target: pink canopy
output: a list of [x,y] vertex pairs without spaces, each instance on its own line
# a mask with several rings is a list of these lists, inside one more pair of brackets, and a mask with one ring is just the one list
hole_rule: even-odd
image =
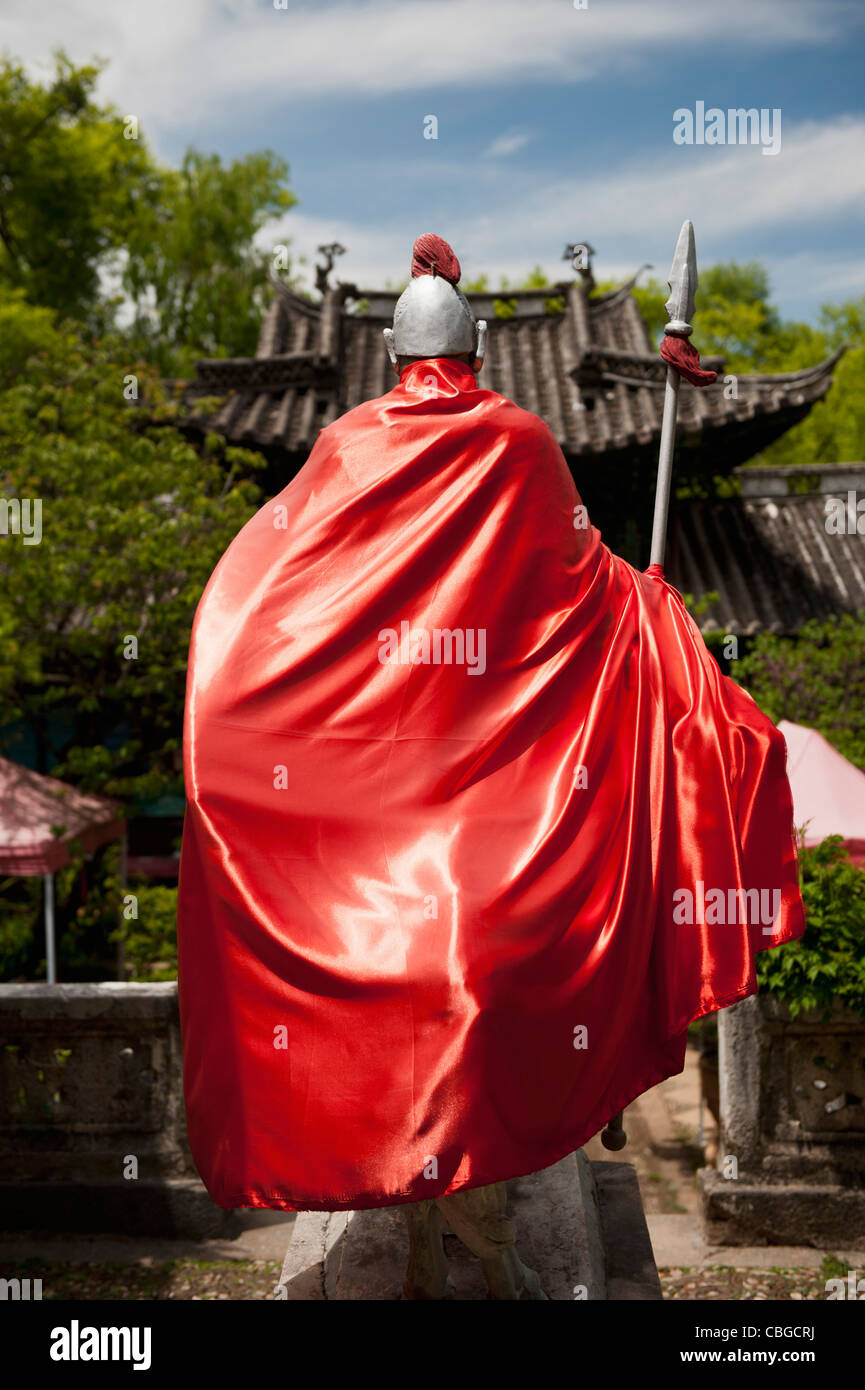
[[122,837],[126,828],[119,804],[97,795],[88,795],[52,777],[43,775],[0,757],[0,872],[10,875],[31,876],[52,873],[70,861],[69,842],[75,838],[88,853],[111,839]]
[[788,755],[787,769],[793,797],[795,825],[799,827],[805,824],[805,845],[812,846],[831,834],[842,834],[851,859],[865,863],[865,774],[846,759],[816,730],[781,720],[778,725],[787,743]]

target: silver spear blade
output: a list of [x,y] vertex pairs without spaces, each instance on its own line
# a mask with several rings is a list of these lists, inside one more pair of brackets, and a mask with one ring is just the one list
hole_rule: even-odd
[[[676,369],[668,364],[662,423],[650,559],[652,565],[663,565],[675,442],[680,377]],[[670,321],[665,328],[665,334],[686,337],[692,332],[691,322],[695,309],[694,301],[698,283],[693,223],[687,219],[683,224],[678,238],[669,279],[670,294],[665,306]]]
[[670,321],[664,332],[685,335],[690,334],[695,308],[695,296],[698,285],[697,265],[693,224],[687,219],[683,224],[678,238],[668,283],[671,293],[664,306]]

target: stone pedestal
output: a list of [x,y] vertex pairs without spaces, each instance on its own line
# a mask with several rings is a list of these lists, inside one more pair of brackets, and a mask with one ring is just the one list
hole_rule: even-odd
[[0,1229],[87,1232],[202,1238],[224,1235],[231,1229],[231,1214],[215,1206],[198,1177],[186,1140],[176,984],[0,984]]
[[[544,1171],[509,1182],[509,1208],[517,1229],[517,1248],[524,1263],[536,1272],[550,1300],[661,1299],[661,1293],[634,1169],[627,1163],[591,1162],[579,1151]],[[280,1281],[289,1300],[401,1300],[408,1250],[406,1223],[398,1207],[348,1213],[299,1213]],[[488,1297],[479,1262],[454,1235],[444,1235],[457,1300],[484,1300]]]
[[820,1248],[849,1248],[865,1240],[865,1020],[839,1008],[825,1021],[821,1013],[803,1014],[793,1021],[782,1004],[768,996],[753,996],[719,1014],[719,1057],[721,1130],[717,1167],[700,1171],[706,1238],[713,1244],[811,1245]]

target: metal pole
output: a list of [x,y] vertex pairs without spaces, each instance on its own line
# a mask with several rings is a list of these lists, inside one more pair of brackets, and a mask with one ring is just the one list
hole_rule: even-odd
[[[117,979],[121,982],[125,980],[125,942],[123,934],[125,918],[121,906],[121,917],[120,934],[118,938],[117,959]],[[128,833],[124,832],[121,843],[120,852],[120,869],[121,901],[124,897],[127,883]]]
[[[650,564],[662,565],[664,556],[674,453],[680,376],[674,367],[668,365],[667,369],[650,558]],[[688,220],[683,223],[678,238],[669,279],[670,295],[665,305],[669,321],[665,327],[665,334],[685,338],[692,333],[691,320],[694,314],[694,298],[698,283],[693,224]]]
[[667,366],[665,398],[662,426],[650,558],[650,563],[662,565],[664,557],[675,442],[678,396],[681,377],[673,367]]
[[44,892],[44,913],[45,929],[47,982],[52,984],[57,983],[55,941],[55,905],[53,873],[47,873],[43,875]]

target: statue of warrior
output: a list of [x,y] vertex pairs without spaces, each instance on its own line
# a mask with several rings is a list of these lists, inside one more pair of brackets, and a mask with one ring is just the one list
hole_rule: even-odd
[[504,1182],[551,1165],[582,1145],[643,1091],[683,1069],[688,1023],[756,991],[755,955],[804,931],[784,739],[743,690],[721,674],[680,598],[656,565],[643,574],[609,551],[587,517],[558,443],[542,420],[479,384],[486,333],[457,287],[460,265],[448,244],[427,235],[415,242],[411,281],[384,336],[399,382],[324,428],[300,474],[244,527],[217,566],[197,609],[191,642],[184,741],[187,804],[179,890],[179,979],[186,1107],[192,1156],[219,1206],[328,1211],[404,1205],[412,1239],[406,1296],[437,1298],[448,1294],[440,1214],[481,1258],[493,1298],[544,1298],[536,1277],[518,1261]]

